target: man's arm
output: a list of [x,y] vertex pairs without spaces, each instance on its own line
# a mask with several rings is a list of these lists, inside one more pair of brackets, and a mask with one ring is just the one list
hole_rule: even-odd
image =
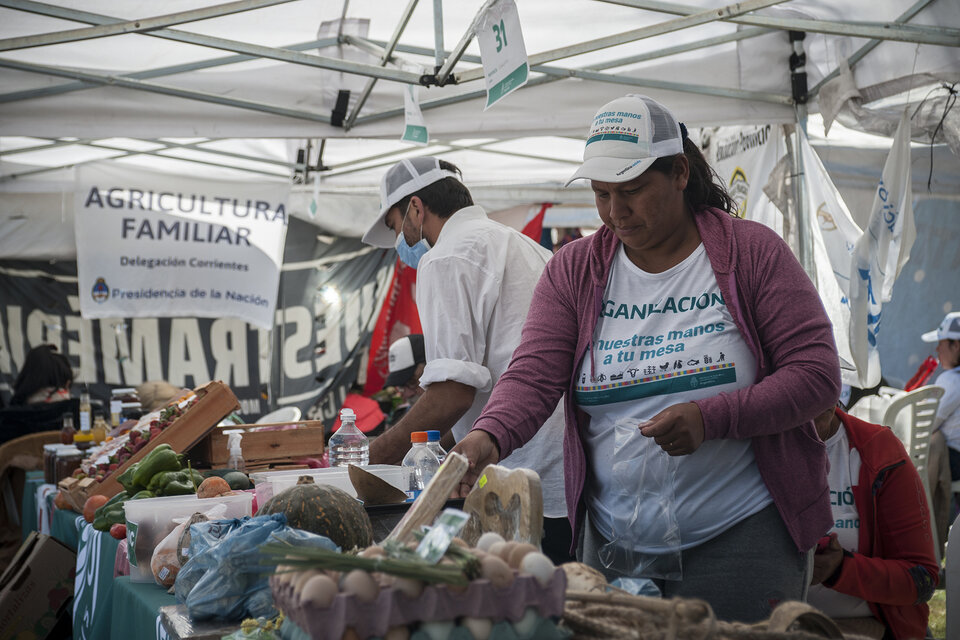
[[444,381],[431,384],[423,395],[410,409],[398,423],[373,440],[370,446],[370,464],[399,464],[410,447],[410,433],[434,429],[441,431],[442,436],[448,433],[451,428],[466,412],[472,406],[476,392],[474,387],[453,381]]

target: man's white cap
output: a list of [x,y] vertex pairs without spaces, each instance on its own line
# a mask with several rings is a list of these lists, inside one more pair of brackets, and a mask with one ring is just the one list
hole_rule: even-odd
[[941,340],[948,339],[955,340],[960,339],[960,312],[952,312],[947,314],[937,329],[923,334],[920,338],[925,342],[937,342]]
[[683,152],[681,127],[668,109],[651,98],[640,95],[630,94],[607,103],[595,115],[585,146],[582,165],[564,185],[568,186],[577,179],[587,179],[615,183],[625,182],[633,179],[645,172],[657,158],[675,155]]
[[428,156],[400,160],[383,175],[380,186],[380,213],[363,235],[362,242],[379,248],[394,248],[397,236],[394,231],[385,225],[384,220],[386,214],[392,207],[403,199],[444,178],[451,177],[459,180],[459,176],[453,172],[442,169],[437,158]]

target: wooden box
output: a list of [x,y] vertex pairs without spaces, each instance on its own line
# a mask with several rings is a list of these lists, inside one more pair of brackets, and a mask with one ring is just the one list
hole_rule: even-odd
[[[241,447],[243,458],[248,471],[253,468],[293,462],[307,458],[321,459],[324,451],[324,427],[322,421],[300,421],[294,422],[271,424],[239,425],[214,429],[204,438],[194,451],[192,457],[198,459],[214,468],[222,468],[227,466],[229,456],[228,445],[228,436],[224,431],[239,429],[243,431]],[[283,429],[277,427],[296,427]]]
[[191,449],[205,437],[221,420],[240,407],[238,400],[226,384],[217,380],[197,389],[197,393],[204,391],[185,413],[150,441],[103,481],[91,494],[97,494],[112,497],[124,489],[117,479],[128,467],[145,457],[155,447],[166,442],[178,453],[183,453]]

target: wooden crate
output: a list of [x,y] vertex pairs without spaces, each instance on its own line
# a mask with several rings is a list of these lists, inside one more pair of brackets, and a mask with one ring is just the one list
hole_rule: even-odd
[[[224,430],[243,429],[241,445],[244,462],[248,469],[295,461],[307,458],[321,458],[324,451],[324,427],[322,421],[300,421],[273,424],[238,425],[214,429],[201,442],[194,451],[192,456],[216,468],[222,468],[227,466],[229,454],[228,447],[228,436]],[[271,430],[268,428],[295,425],[295,429]]]
[[168,427],[150,441],[103,481],[92,493],[112,497],[124,489],[117,479],[127,468],[147,455],[154,448],[161,444],[168,444],[178,453],[187,452],[203,439],[218,423],[232,412],[240,408],[237,398],[225,383],[214,380],[196,391],[205,390],[205,394],[198,398],[183,415],[178,418]]

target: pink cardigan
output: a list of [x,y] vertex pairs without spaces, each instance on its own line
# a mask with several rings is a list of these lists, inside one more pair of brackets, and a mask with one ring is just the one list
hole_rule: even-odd
[[[696,401],[703,415],[706,438],[751,438],[758,469],[799,551],[809,550],[833,524],[828,494],[826,449],[814,430],[812,418],[835,404],[840,390],[840,368],[830,324],[813,284],[782,239],[764,225],[736,218],[718,209],[704,208],[693,215],[723,296],[741,334],[757,360],[757,382],[743,389]],[[575,533],[583,521],[586,460],[582,439],[590,419],[572,402],[575,374],[587,352],[601,309],[601,301],[619,241],[611,230],[602,227],[597,233],[564,246],[547,265],[537,285],[520,341],[507,372],[500,378],[485,409],[472,428],[486,430],[496,441],[502,458],[531,439],[565,392],[564,465],[568,516]]]

